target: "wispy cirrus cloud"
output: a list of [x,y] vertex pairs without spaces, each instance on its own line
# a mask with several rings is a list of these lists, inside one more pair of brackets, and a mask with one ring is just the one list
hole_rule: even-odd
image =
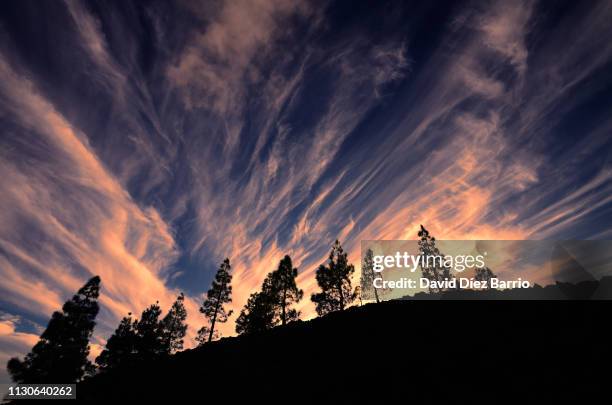
[[[308,295],[316,289],[315,268],[325,260],[333,240],[339,237],[356,263],[360,239],[414,239],[421,222],[440,239],[513,239],[559,237],[597,237],[606,234],[601,219],[610,209],[609,154],[612,123],[600,110],[610,105],[610,80],[602,73],[612,59],[609,3],[575,4],[575,12],[557,15],[540,2],[466,2],[448,10],[396,6],[393,13],[375,9],[287,0],[276,2],[259,0],[246,2],[117,4],[103,6],[69,1],[57,9],[57,20],[66,22],[59,47],[46,74],[33,68],[45,59],[30,55],[16,33],[1,38],[0,118],[3,125],[0,154],[0,260],[2,303],[9,313],[30,317],[40,324],[93,273],[103,276],[102,312],[94,343],[101,346],[122,315],[159,300],[165,308],[182,288],[188,292],[190,335],[203,321],[196,308],[222,258],[231,258],[234,275],[234,310],[238,310],[285,254],[290,254],[300,271],[298,282]],[[314,316],[313,308],[307,297],[300,305],[305,317]],[[60,67],[71,66],[76,85]],[[232,321],[223,326],[223,334],[233,333]]]
[[[1,62],[0,70],[5,79],[0,87],[1,102],[4,110],[12,112],[15,128],[6,139],[15,149],[6,148],[0,163],[3,194],[0,222],[0,247],[3,275],[0,287],[4,300],[24,313],[44,317],[56,309],[91,276],[100,275],[104,281],[101,299],[103,309],[100,319],[100,331],[113,329],[117,319],[130,311],[136,312],[157,300],[167,308],[178,293],[165,287],[166,268],[176,259],[178,252],[171,229],[153,207],[140,207],[98,158],[88,143],[86,135],[76,129],[39,93],[31,82],[17,74],[7,63]],[[19,146],[29,136],[31,141],[22,153],[32,154],[25,162],[14,158]],[[190,301],[191,314],[195,313],[195,304]]]

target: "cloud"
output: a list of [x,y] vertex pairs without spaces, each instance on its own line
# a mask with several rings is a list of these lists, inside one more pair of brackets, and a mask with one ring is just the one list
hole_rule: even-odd
[[[580,128],[580,138],[568,146],[556,125],[592,96],[599,82],[583,87],[612,57],[609,4],[582,5],[552,28],[543,25],[534,3],[497,1],[459,11],[459,17],[425,42],[418,25],[392,26],[371,33],[368,26],[328,18],[333,11],[304,2],[257,0],[183,4],[180,10],[165,4],[139,8],[110,4],[108,15],[68,0],[66,7],[74,43],[87,64],[78,73],[95,97],[82,97],[82,89],[71,89],[55,76],[36,77],[21,58],[9,53],[0,63],[0,111],[5,130],[0,141],[0,261],[2,302],[40,320],[47,317],[93,274],[102,275],[102,311],[94,342],[97,351],[126,312],[136,313],[157,300],[167,309],[182,286],[198,292],[187,298],[191,340],[203,320],[197,307],[217,266],[226,256],[231,259],[234,277],[234,311],[238,311],[283,256],[289,253],[300,271],[298,281],[306,296],[299,306],[305,317],[315,316],[308,296],[317,289],[314,272],[326,259],[334,239],[339,238],[358,268],[360,239],[414,239],[421,222],[439,239],[519,239],[563,236],[605,209],[610,204],[609,162],[590,158],[608,147],[606,141],[612,121],[603,119]],[[231,320],[221,328],[225,335],[234,332]],[[120,24],[134,25],[113,36]],[[144,21],[155,27],[147,32]]]
[[[523,76],[529,74],[527,42],[533,3],[508,5],[498,1],[489,9],[471,14],[464,27],[473,31],[474,35],[458,36],[451,55],[447,48],[440,48],[431,58],[425,71],[409,78],[422,96],[405,110],[401,122],[395,126],[377,128],[365,151],[351,155],[341,155],[342,145],[365,119],[371,108],[378,104],[381,85],[407,78],[410,59],[403,41],[366,45],[359,36],[331,50],[319,67],[338,72],[320,115],[311,115],[312,126],[303,132],[291,125],[291,109],[303,93],[305,84],[288,87],[295,93],[277,117],[276,133],[261,136],[271,145],[268,153],[249,168],[249,174],[239,184],[228,181],[232,170],[215,169],[225,185],[219,188],[214,178],[198,183],[196,200],[198,239],[194,252],[204,248],[219,257],[228,256],[232,259],[236,285],[234,309],[239,310],[249,293],[258,289],[266,273],[274,269],[283,254],[291,254],[300,269],[299,281],[307,297],[317,289],[313,274],[318,265],[326,260],[329,246],[339,236],[357,266],[361,239],[415,239],[419,224],[424,223],[437,237],[452,239],[521,239],[540,236],[537,225],[543,218],[531,217],[525,205],[508,202],[541,186],[545,157],[536,150],[517,148],[515,139],[533,134],[514,130],[507,110],[519,111],[517,100],[531,96],[523,81],[499,74],[509,66]],[[312,69],[320,50],[311,47],[305,70]],[[314,314],[312,305],[307,300],[299,305],[307,317]],[[306,83],[308,78],[303,69],[297,79]],[[204,172],[207,165],[196,164],[198,174]],[[280,231],[290,221],[289,232]],[[529,115],[533,105],[523,113]],[[369,49],[364,58],[363,47]]]
[[529,20],[531,16],[534,3],[533,1],[525,1],[512,4],[505,2],[499,1],[493,3],[492,7],[479,17],[476,22],[476,28],[483,32],[483,36],[484,44],[508,59],[522,76],[527,70],[527,58],[528,54],[525,44],[525,33],[528,29]]
[[[192,249],[197,252],[204,248],[220,258],[227,256],[231,259],[235,278],[235,293],[234,310],[239,311],[250,293],[258,289],[266,274],[275,269],[284,254],[290,254],[306,273],[312,275],[312,268],[327,256],[327,244],[336,239],[325,226],[310,226],[303,222],[303,232],[309,231],[309,235],[303,238],[294,233],[292,239],[295,243],[284,243],[281,249],[277,231],[300,204],[308,203],[315,186],[324,179],[326,172],[334,161],[341,146],[357,125],[364,114],[378,102],[382,85],[397,80],[407,65],[402,43],[373,48],[366,60],[357,53],[358,43],[334,51],[324,65],[340,78],[335,81],[328,101],[320,116],[302,135],[303,142],[295,142],[296,130],[291,127],[289,115],[293,113],[292,100],[283,95],[284,105],[275,102],[270,106],[264,106],[264,111],[283,110],[278,119],[277,132],[270,137],[269,153],[264,154],[249,167],[249,178],[240,185],[228,184],[226,179],[231,177],[231,167],[216,167],[216,177],[199,181],[195,187],[198,241]],[[193,163],[197,173],[204,173],[208,163],[201,160]],[[316,259],[310,258],[309,247],[314,247],[313,240],[318,240]],[[311,210],[315,210],[320,199],[316,198]],[[232,155],[229,151],[223,156],[229,161]],[[293,83],[287,88],[301,91]],[[278,98],[264,96],[264,100],[278,100]],[[296,77],[303,78],[301,70]],[[324,245],[321,240],[329,240]]]
[[175,85],[185,90],[185,101],[188,106],[203,106],[221,114],[226,114],[240,103],[240,97],[244,96],[242,84],[257,75],[254,59],[260,51],[266,52],[267,48],[286,27],[280,25],[280,21],[294,13],[308,13],[305,2],[290,0],[275,1],[259,0],[257,1],[223,1],[216,14],[208,23],[206,29],[195,36],[185,50],[178,58],[177,62],[168,69],[168,76]]
[[[52,155],[35,156],[23,164],[7,155],[0,160],[1,185],[4,191],[0,212],[0,262],[3,276],[0,285],[4,301],[29,314],[45,317],[58,308],[93,274],[102,277],[101,303],[102,310],[95,333],[106,336],[113,330],[119,318],[130,311],[136,314],[158,299],[163,308],[168,308],[179,291],[165,287],[166,269],[176,260],[178,253],[172,230],[154,207],[140,207],[98,158],[87,141],[87,137],[71,125],[34,87],[32,83],[17,74],[3,61],[0,66],[4,80],[0,88],[2,106],[13,113],[21,130],[21,136],[30,138],[34,144],[41,142]],[[192,329],[202,322],[197,316],[197,305],[188,297]],[[36,249],[30,245],[36,239]]]
[[119,66],[108,52],[108,45],[101,31],[100,22],[89,14],[84,5],[78,1],[70,0],[66,0],[65,3],[79,34],[81,41],[83,47],[91,57],[94,62],[102,71],[107,85],[109,85],[112,91],[117,92],[124,98],[125,97],[124,90],[127,79]]
[[[5,366],[9,359],[13,357],[18,353],[23,353],[28,351],[38,340],[38,335],[29,333],[19,332],[16,331],[16,326],[21,320],[20,318],[6,313],[0,312],[0,364]],[[0,372],[0,383],[4,384],[11,382],[4,366]]]
[[[259,0],[255,1],[225,1],[212,13],[213,17],[202,22],[207,25],[204,30],[195,34],[185,49],[167,70],[167,79],[180,92],[183,103],[189,109],[199,108],[209,111],[221,118],[221,128],[224,138],[224,147],[229,151],[233,151],[237,146],[242,128],[242,117],[245,107],[243,103],[248,93],[248,86],[262,82],[260,63],[269,63],[273,60],[270,50],[276,40],[287,35],[290,27],[283,23],[286,19],[297,15],[302,16],[310,14],[310,9],[305,2],[298,0],[284,0],[280,1]],[[283,81],[280,76],[274,78]]]

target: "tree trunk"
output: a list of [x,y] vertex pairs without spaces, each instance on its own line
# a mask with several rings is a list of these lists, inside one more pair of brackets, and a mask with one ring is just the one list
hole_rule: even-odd
[[214,327],[215,325],[217,312],[216,311],[211,321],[211,326],[209,334],[208,340],[209,344],[212,340],[213,335],[214,331]]
[[216,319],[220,304],[220,300],[221,292],[220,292],[218,297],[217,298],[217,303],[215,307],[215,311],[213,317],[211,321],[211,326],[209,334],[208,342],[210,343],[212,340]]
[[283,301],[281,305],[282,311],[282,315],[281,322],[282,320],[282,325],[285,325],[286,323],[286,289],[284,289],[283,292]]

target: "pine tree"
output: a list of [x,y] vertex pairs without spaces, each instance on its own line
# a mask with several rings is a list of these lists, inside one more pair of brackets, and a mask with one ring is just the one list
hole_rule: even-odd
[[311,299],[316,305],[316,310],[319,315],[323,315],[333,311],[342,310],[352,302],[355,298],[351,283],[351,277],[354,272],[354,266],[348,262],[347,255],[343,250],[337,239],[329,255],[328,266],[321,265],[316,272],[316,279],[318,284],[321,289],[321,293],[312,294]]
[[380,273],[377,275],[374,271],[373,251],[371,249],[367,249],[363,260],[361,272],[360,296],[361,298],[365,297],[366,299],[374,296],[377,303],[381,302],[380,301],[379,296],[378,289],[374,287],[373,282],[376,277],[381,277]]
[[236,332],[239,334],[250,334],[264,331],[270,329],[275,326],[275,312],[274,303],[268,294],[260,292],[251,294],[246,305],[245,305],[236,321]]
[[92,334],[99,307],[97,302],[100,286],[100,277],[94,276],[72,298],[63,305],[61,312],[54,312],[46,329],[42,334],[39,341],[26,356],[23,361],[13,357],[6,366],[14,381],[20,383],[63,383],[79,381],[92,366],[87,358],[89,354],[89,340]]
[[136,349],[137,339],[135,328],[135,323],[132,319],[130,312],[126,317],[122,318],[121,322],[113,334],[108,340],[105,348],[95,360],[102,371],[115,368],[121,364],[132,363],[137,353]]
[[134,329],[136,336],[135,350],[137,354],[137,358],[143,360],[149,360],[158,357],[166,352],[162,340],[161,325],[159,319],[162,311],[157,303],[150,306],[141,313],[141,318],[134,323]]
[[160,323],[161,342],[162,352],[169,354],[182,349],[187,328],[185,322],[187,314],[184,304],[184,294],[180,293],[176,300],[167,314]]
[[215,335],[215,327],[217,323],[225,323],[234,311],[231,310],[227,311],[223,305],[229,303],[233,300],[231,296],[232,290],[231,282],[232,278],[230,272],[231,268],[229,258],[226,258],[219,268],[212,283],[212,287],[208,290],[206,299],[199,310],[208,318],[210,327],[206,327],[209,333],[208,340],[209,343]]
[[241,334],[258,332],[269,329],[279,324],[285,325],[289,322],[299,319],[300,313],[295,309],[291,308],[292,304],[299,302],[303,296],[303,291],[297,287],[296,280],[298,269],[294,268],[290,257],[286,255],[280,262],[277,269],[267,275],[262,284],[261,291],[251,295],[247,303],[241,312],[236,322],[236,331]]
[[292,262],[290,257],[287,254],[280,262],[277,270],[269,274],[269,282],[264,284],[264,286],[269,285],[269,291],[262,290],[262,293],[269,294],[272,301],[277,310],[277,315],[282,325],[294,320],[298,319],[300,314],[297,310],[290,308],[291,305],[300,301],[303,296],[303,291],[296,286],[296,279],[298,272],[297,268],[293,268]]
[[114,333],[107,342],[105,350],[95,359],[102,371],[115,368],[121,364],[130,364],[139,360],[149,360],[182,349],[184,337],[188,326],[184,323],[187,315],[184,305],[184,294],[181,292],[164,318],[160,321],[161,310],[157,302],[143,311],[140,319],[132,320],[131,313],[122,319]]
[[[445,260],[445,257],[436,246],[436,241],[435,237],[430,236],[429,232],[420,224],[421,229],[418,233],[419,238],[420,238],[418,242],[420,254],[423,258],[421,262],[422,276],[432,281],[440,282],[446,279],[450,280],[454,278],[450,271],[451,269],[444,264]],[[430,287],[430,292],[435,292],[434,288]],[[436,291],[441,292],[442,288]]]

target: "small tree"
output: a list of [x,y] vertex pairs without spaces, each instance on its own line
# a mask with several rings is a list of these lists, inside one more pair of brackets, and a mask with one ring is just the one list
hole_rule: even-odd
[[78,382],[92,366],[88,359],[89,351],[89,340],[92,334],[99,307],[97,302],[100,286],[100,277],[94,276],[72,298],[63,305],[61,312],[54,312],[47,327],[37,343],[22,361],[16,358],[10,359],[6,367],[16,383],[57,383]]
[[269,291],[262,290],[263,293],[270,295],[271,300],[277,309],[277,315],[283,325],[290,321],[297,320],[300,314],[299,311],[290,308],[291,305],[300,301],[303,296],[303,291],[296,286],[296,279],[298,272],[297,268],[293,268],[292,262],[290,257],[287,254],[280,262],[277,270],[269,274],[269,283],[264,282],[264,286],[269,285]]
[[229,303],[233,300],[231,296],[232,290],[231,282],[232,278],[230,272],[231,268],[229,258],[226,258],[220,266],[216,274],[211,287],[207,293],[207,297],[199,310],[208,318],[210,326],[205,329],[208,331],[208,343],[212,340],[215,335],[215,329],[216,323],[225,323],[234,311],[231,310],[227,311],[223,305]]
[[476,281],[486,281],[487,283],[487,289],[490,289],[490,280],[497,277],[490,268],[486,267],[482,268],[476,268],[475,271],[475,277],[474,277]]
[[347,255],[343,250],[337,239],[330,253],[327,267],[321,264],[316,273],[316,279],[318,284],[321,289],[320,293],[311,294],[311,299],[316,305],[316,310],[319,315],[323,315],[330,312],[338,310],[342,310],[352,302],[355,298],[351,284],[351,277],[354,272],[354,266],[348,262]]
[[122,318],[119,325],[111,337],[107,341],[105,348],[95,360],[99,367],[103,371],[115,368],[121,364],[133,362],[136,351],[136,340],[137,338],[134,327],[134,323],[130,312],[127,317]]
[[162,320],[160,324],[161,331],[161,343],[162,351],[167,354],[183,349],[183,341],[187,328],[185,322],[187,314],[184,304],[184,294],[180,293],[176,300],[167,314]]
[[362,267],[361,271],[360,298],[368,298],[374,296],[377,303],[381,302],[380,301],[378,291],[378,289],[374,287],[373,281],[377,276],[374,271],[373,252],[371,249],[367,249],[367,250],[363,259]]
[[241,311],[239,316],[236,321],[236,332],[239,334],[250,334],[265,331],[275,326],[275,312],[274,303],[268,294],[260,292],[252,293],[246,305]]
[[[418,233],[419,239],[420,238],[418,242],[420,255],[423,257],[421,261],[422,276],[432,281],[439,282],[446,279],[450,280],[454,278],[450,271],[451,269],[445,265],[445,257],[436,246],[436,241],[435,237],[430,236],[429,232],[421,224],[421,228]],[[430,292],[437,291],[430,286]],[[441,288],[437,290],[439,292],[444,291]]]

